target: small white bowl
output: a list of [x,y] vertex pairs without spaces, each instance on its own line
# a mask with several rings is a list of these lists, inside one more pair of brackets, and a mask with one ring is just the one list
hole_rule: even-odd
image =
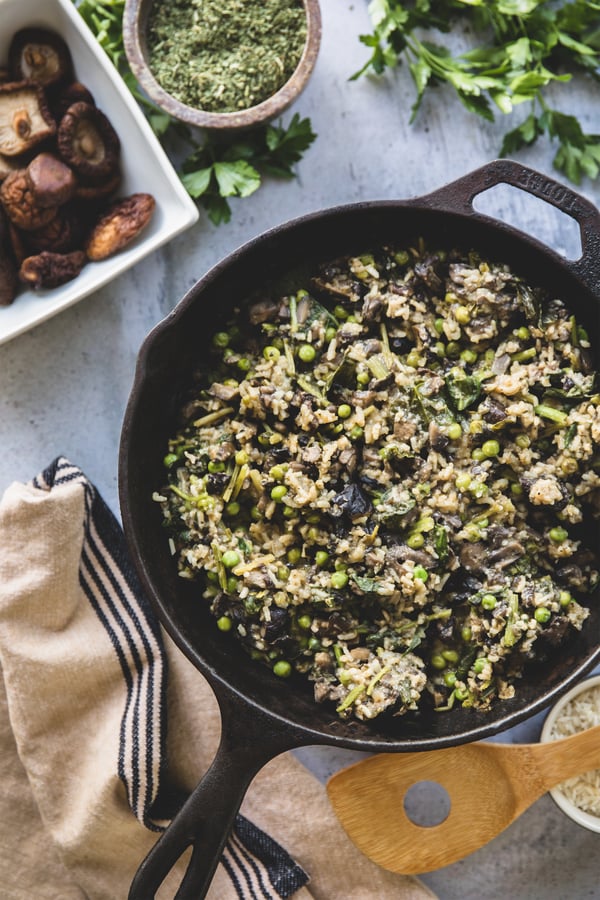
[[[552,729],[558,717],[562,712],[566,704],[575,697],[584,692],[600,685],[600,674],[581,681],[564,695],[551,709],[543,725],[540,738],[540,742],[549,742]],[[560,789],[556,787],[548,791],[559,808],[575,822],[593,832],[600,833],[600,817],[587,813],[572,803]],[[600,769],[600,747],[599,750],[599,765]]]
[[41,291],[21,290],[10,306],[0,308],[0,344],[12,338],[60,312],[106,284],[198,220],[198,209],[183,187],[174,169],[140,109],[109,59],[94,37],[70,0],[0,0],[0,63],[6,62],[10,40],[15,32],[25,27],[43,27],[59,33],[69,46],[77,79],[89,88],[98,106],[109,118],[120,138],[123,180],[115,197],[123,197],[136,192],[152,193],[157,203],[151,222],[141,235],[119,254],[100,262],[89,262],[77,278],[60,287]]

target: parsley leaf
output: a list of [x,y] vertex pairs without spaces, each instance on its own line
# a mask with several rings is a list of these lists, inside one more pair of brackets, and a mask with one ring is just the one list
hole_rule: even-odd
[[227,198],[246,198],[260,187],[264,175],[288,180],[295,177],[294,167],[316,138],[309,119],[300,117],[296,112],[286,128],[282,123],[265,125],[256,129],[244,138],[216,136],[207,133],[199,135],[184,124],[158,108],[142,93],[128,65],[123,42],[122,28],[125,0],[73,0],[80,14],[117,69],[126,85],[142,108],[154,132],[164,147],[172,150],[175,141],[187,147],[187,154],[181,166],[180,180],[191,197],[199,202],[215,226],[230,221],[232,212]]
[[[378,75],[405,62],[417,91],[409,120],[414,122],[426,90],[442,84],[446,84],[469,111],[489,121],[494,119],[496,110],[508,116],[521,104],[530,103],[532,110],[519,125],[505,133],[500,154],[508,155],[530,145],[543,136],[558,144],[553,166],[577,184],[584,175],[595,179],[600,173],[600,136],[584,133],[576,117],[548,108],[545,96],[548,86],[567,84],[579,71],[600,80],[600,2],[596,0],[574,0],[552,3],[542,0],[371,0],[369,7],[373,33],[360,35],[360,40],[370,51],[370,57],[351,80],[370,72]],[[434,42],[433,36],[447,34],[455,29],[472,36],[473,46],[465,52],[453,55],[447,47]]]

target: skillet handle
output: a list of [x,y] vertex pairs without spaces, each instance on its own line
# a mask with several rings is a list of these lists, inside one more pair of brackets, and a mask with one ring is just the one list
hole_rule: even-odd
[[473,207],[473,200],[479,194],[501,183],[506,183],[549,203],[576,221],[580,230],[582,253],[578,260],[568,260],[555,254],[562,264],[594,294],[600,295],[600,211],[588,200],[565,185],[556,181],[542,173],[509,159],[497,159],[425,196],[418,199],[419,205],[428,205],[433,208],[466,213],[489,221],[488,217],[476,212]]
[[224,695],[221,691],[219,698],[222,721],[221,741],[212,765],[139,867],[131,884],[127,900],[152,900],[167,875],[185,851],[193,845],[193,851],[187,870],[174,900],[202,900],[206,895],[243,798],[252,779],[267,762],[279,754],[300,745],[301,741],[288,731],[282,733],[276,721],[258,709],[250,708],[245,701],[239,702],[234,695]]

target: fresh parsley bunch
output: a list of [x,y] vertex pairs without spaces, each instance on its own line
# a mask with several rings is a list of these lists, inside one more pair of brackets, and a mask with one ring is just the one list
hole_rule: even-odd
[[[600,172],[600,134],[585,134],[577,118],[549,106],[546,89],[552,84],[566,84],[577,71],[600,81],[600,3],[595,0],[574,0],[564,3],[553,0],[413,0],[407,3],[396,0],[371,0],[368,7],[374,31],[359,38],[371,51],[370,57],[354,79],[366,72],[379,74],[406,61],[417,92],[410,121],[417,115],[423,96],[428,88],[444,83],[450,85],[466,109],[492,122],[497,112],[509,115],[518,104],[530,103],[530,112],[521,124],[505,134],[500,152],[503,157],[531,145],[544,135],[559,144],[553,162],[556,168],[578,185],[585,174],[594,180]],[[464,53],[454,54],[442,43],[433,39],[459,28],[469,32],[475,45]]]
[[181,166],[181,179],[188,193],[205,208],[213,224],[227,223],[231,218],[230,197],[247,197],[259,188],[265,175],[285,179],[293,178],[295,165],[315,139],[310,120],[295,114],[286,129],[282,124],[261,126],[242,138],[213,137],[209,134],[197,135],[184,124],[160,110],[142,94],[128,65],[123,43],[122,28],[125,0],[73,0],[79,12],[119,72],[125,83],[141,105],[152,128],[163,145],[170,147],[175,140],[187,147],[188,152]]

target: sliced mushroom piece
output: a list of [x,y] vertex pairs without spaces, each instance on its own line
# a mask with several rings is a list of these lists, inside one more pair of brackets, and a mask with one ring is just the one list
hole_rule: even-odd
[[44,208],[39,206],[32,193],[26,171],[22,169],[13,172],[0,184],[0,199],[9,218],[17,227],[25,231],[32,231],[44,227],[55,217],[57,212],[56,208]]
[[76,189],[76,179],[72,170],[52,153],[44,152],[36,155],[27,168],[26,172],[30,188],[36,202],[40,207],[44,208],[62,205],[73,197]]
[[22,262],[30,253],[26,243],[25,234],[18,229],[12,222],[8,221],[8,235],[13,255],[17,265],[19,268]]
[[39,254],[26,258],[21,265],[19,272],[19,276],[22,282],[35,290],[57,287],[73,279],[78,276],[86,262],[86,257],[82,250],[64,254],[45,251]]
[[149,223],[155,207],[155,201],[152,195],[145,193],[136,193],[112,205],[105,214],[101,216],[91,233],[85,249],[90,260],[98,261],[106,258],[120,251],[132,241]]
[[18,156],[55,134],[56,125],[49,111],[43,91],[39,86],[25,82],[12,82],[0,85],[0,153],[8,157]]
[[30,27],[21,29],[14,34],[9,49],[9,66],[13,78],[33,82],[44,87],[55,84],[72,76],[73,69],[71,55],[67,44],[57,33],[43,28]]
[[120,150],[120,142],[117,134],[109,120],[102,111],[89,103],[77,102],[68,108],[58,127],[57,140],[59,153],[62,159],[80,175],[91,180],[104,181],[116,172],[118,167]]

